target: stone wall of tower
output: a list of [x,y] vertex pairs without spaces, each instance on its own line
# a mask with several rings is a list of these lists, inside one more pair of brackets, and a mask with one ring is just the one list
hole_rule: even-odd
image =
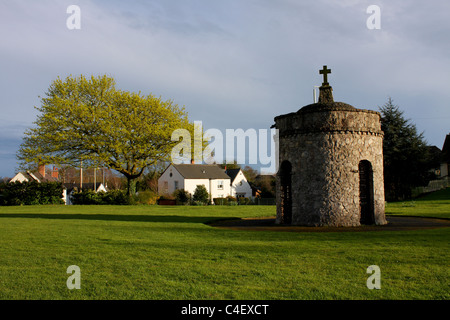
[[[373,170],[373,194],[375,223],[380,225],[386,223],[384,212],[383,151],[383,134],[381,130],[380,117],[379,113],[372,111],[356,109],[343,103],[334,103],[327,105],[316,104],[303,108],[297,112],[275,118],[275,125],[279,132],[279,162],[288,161],[292,164],[291,178],[292,216],[292,224],[297,225],[320,226],[360,226],[360,212],[359,163],[363,160],[369,161]],[[281,222],[280,192],[277,192],[277,223]],[[279,175],[277,181],[277,189],[281,188]]]

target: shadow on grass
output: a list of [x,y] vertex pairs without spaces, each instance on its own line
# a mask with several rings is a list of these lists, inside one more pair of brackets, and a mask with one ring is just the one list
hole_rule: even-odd
[[[218,220],[223,220],[223,217],[194,216],[196,217],[173,215],[136,215],[104,214],[52,214],[20,213],[15,214],[0,214],[0,218],[15,218],[38,219],[70,220],[92,220],[115,221],[121,221],[134,222],[138,221],[143,222],[154,222],[187,223],[206,223]],[[228,219],[236,219],[235,217],[231,217]]]

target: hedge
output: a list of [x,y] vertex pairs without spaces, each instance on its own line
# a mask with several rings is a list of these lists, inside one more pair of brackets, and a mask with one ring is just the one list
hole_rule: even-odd
[[11,183],[5,183],[0,186],[0,205],[33,205],[56,204],[64,204],[62,198],[63,188],[61,183],[57,182],[45,182],[39,183],[35,181],[23,182],[16,181]]
[[106,192],[94,192],[93,190],[85,189],[80,192],[73,193],[71,199],[73,204],[78,205],[123,205],[134,204],[134,199],[127,194],[126,191],[120,190],[113,190]]

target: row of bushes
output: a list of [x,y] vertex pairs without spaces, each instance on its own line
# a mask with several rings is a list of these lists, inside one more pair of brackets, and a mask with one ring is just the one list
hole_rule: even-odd
[[62,197],[63,189],[61,183],[53,182],[47,182],[39,183],[35,181],[23,182],[16,181],[12,183],[5,183],[0,185],[0,205],[33,205],[56,204],[64,204]]
[[[27,205],[36,205],[59,204],[64,204],[63,195],[63,188],[61,183],[55,182],[45,182],[39,183],[35,181],[25,182],[16,181],[12,183],[0,183],[0,206]],[[80,192],[72,193],[71,200],[73,204],[86,205],[99,205],[103,204],[108,205],[151,204],[156,204],[157,198],[157,194],[150,191],[141,192],[130,198],[124,190],[111,190],[107,192],[99,192],[97,193],[92,190],[85,189]]]
[[213,201],[215,205],[248,205],[253,204],[253,201],[251,199],[242,197],[235,199],[237,198],[232,197],[229,197],[225,198],[214,198]]
[[[187,205],[208,205],[210,202],[209,194],[204,186],[198,186],[193,196],[181,189],[175,191],[172,197],[163,197],[158,198],[157,194],[151,191],[143,191],[131,197],[123,190],[111,190],[107,192],[99,192],[97,193],[92,190],[85,189],[80,192],[76,192],[72,194],[71,199],[72,203],[78,205],[122,205],[145,204],[163,204],[163,200],[172,200],[168,204]],[[51,182],[38,183],[34,181],[29,182],[17,182],[0,184],[0,205],[29,205],[52,204],[64,204],[62,198],[63,188],[61,183]],[[252,200],[248,198],[240,198],[229,197],[225,198],[213,198],[214,205],[240,205],[263,204],[257,201],[266,199],[258,199]]]
[[130,197],[124,191],[120,190],[113,190],[106,192],[95,192],[92,190],[87,189],[80,192],[76,192],[72,194],[71,200],[73,204],[78,205],[126,205],[131,204]]
[[[182,189],[179,189],[174,192],[172,196],[161,196],[158,200],[157,204],[188,205],[206,205],[210,203],[210,197],[205,187],[201,185],[196,188],[196,189],[192,197],[188,192]],[[225,198],[213,198],[213,203],[216,205],[246,205],[263,204],[259,201],[264,199],[255,199],[253,200],[249,198],[237,198],[229,196]]]
[[156,194],[150,191],[139,192],[139,193],[132,197],[129,196],[126,191],[122,190],[111,190],[107,192],[97,192],[97,193],[92,190],[83,190],[82,192],[78,192],[73,194],[71,199],[73,204],[80,205],[124,205],[147,204],[155,204],[157,199]]

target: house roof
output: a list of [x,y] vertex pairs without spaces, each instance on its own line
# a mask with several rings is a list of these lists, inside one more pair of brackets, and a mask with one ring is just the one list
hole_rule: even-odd
[[216,165],[184,164],[171,164],[185,179],[230,179],[223,169]]
[[[47,175],[44,178],[40,173],[36,171],[31,174],[33,175],[37,178],[42,182],[58,182],[58,179],[54,177]],[[28,176],[27,177],[27,179],[30,174],[30,172],[27,172]]]
[[228,169],[224,172],[230,177],[231,181],[232,182],[233,182],[238,174],[241,170],[240,168],[238,169]]
[[13,177],[13,179],[19,175],[20,174],[24,176],[28,181],[47,182],[58,182],[58,179],[54,178],[55,177],[49,176],[43,177],[40,173],[36,171],[37,172],[24,171],[26,172],[20,172]]

